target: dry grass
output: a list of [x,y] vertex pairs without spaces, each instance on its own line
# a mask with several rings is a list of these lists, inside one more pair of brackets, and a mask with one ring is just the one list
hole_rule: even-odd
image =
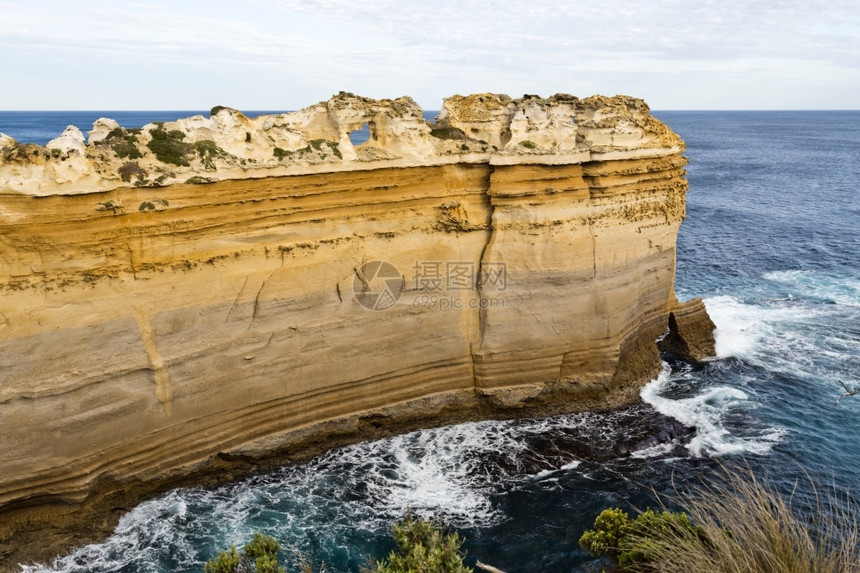
[[810,501],[801,501],[798,495],[785,496],[758,480],[750,468],[733,471],[723,469],[714,483],[694,491],[678,494],[676,501],[685,511],[692,522],[703,531],[706,541],[688,531],[668,529],[650,533],[638,540],[647,545],[659,558],[649,563],[638,563],[630,570],[643,571],[723,573],[843,573],[860,572],[860,529],[858,525],[857,506],[848,493],[841,494],[833,489],[823,492],[813,486],[814,495]]

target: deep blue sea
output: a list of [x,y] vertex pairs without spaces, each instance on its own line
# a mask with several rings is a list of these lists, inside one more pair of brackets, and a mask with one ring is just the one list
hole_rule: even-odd
[[[87,132],[91,130],[95,121],[100,118],[108,118],[116,120],[121,126],[128,128],[138,128],[157,121],[171,121],[196,115],[209,116],[209,111],[31,111],[27,112],[11,111],[0,111],[0,132],[11,137],[20,143],[35,143],[43,146],[58,136],[70,125],[77,126],[87,138]],[[362,128],[350,133],[352,144],[357,145],[368,140],[370,135],[366,123]],[[285,111],[247,111],[243,112],[249,119],[264,114],[277,114]],[[433,111],[425,111],[424,118],[432,121],[439,112]]]
[[[480,560],[512,573],[599,570],[601,565],[579,548],[577,540],[599,511],[610,506],[643,507],[661,495],[714,474],[719,464],[743,462],[787,493],[797,484],[796,497],[812,494],[806,472],[814,482],[860,493],[860,395],[835,400],[844,392],[838,381],[860,387],[860,112],[655,112],[686,140],[689,178],[688,213],[678,240],[677,291],[680,299],[702,296],[717,327],[718,357],[698,366],[667,362],[662,375],[644,388],[641,403],[620,410],[531,420],[479,422],[422,431],[334,450],[310,461],[215,488],[181,489],[144,503],[123,517],[111,538],[58,558],[47,570],[75,572],[146,572],[197,571],[220,549],[244,544],[258,529],[313,553],[332,572],[358,571],[369,556],[382,557],[390,549],[389,526],[407,511],[442,519],[466,538],[467,564]],[[675,422],[687,428],[677,439],[627,456],[618,455],[619,446],[640,440]],[[0,113],[0,131],[25,141],[8,123],[27,124],[24,112],[19,119]],[[166,112],[134,121],[103,111],[130,126],[173,116]],[[59,133],[77,112],[58,119],[48,139]]]
[[[128,128],[138,128],[155,121],[170,121],[195,115],[209,116],[209,111],[26,111],[0,111],[0,133],[4,133],[20,143],[35,143],[44,145],[61,134],[68,125],[77,126],[87,137],[87,132],[91,130],[95,121],[100,118],[108,118],[116,120],[121,126]],[[249,117],[255,117],[262,114],[281,113],[277,111],[255,111],[244,113]]]

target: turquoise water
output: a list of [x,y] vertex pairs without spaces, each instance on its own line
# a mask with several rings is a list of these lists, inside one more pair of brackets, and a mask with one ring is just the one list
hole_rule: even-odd
[[[112,537],[57,559],[50,567],[25,567],[27,571],[134,572],[198,571],[220,549],[245,542],[258,529],[311,551],[333,571],[357,571],[368,556],[382,557],[390,548],[388,526],[410,509],[417,514],[442,518],[466,538],[467,564],[482,560],[509,572],[580,571],[601,566],[577,546],[578,537],[602,508],[653,503],[652,489],[664,493],[712,474],[719,462],[744,461],[788,492],[797,484],[797,496],[812,495],[804,474],[841,489],[860,490],[860,395],[835,402],[843,391],[839,383],[860,384],[860,112],[656,112],[688,142],[688,216],[679,235],[677,289],[680,299],[702,295],[717,326],[718,357],[698,366],[667,361],[663,374],[644,388],[641,403],[617,411],[560,416],[547,419],[472,423],[418,432],[334,450],[307,462],[219,487],[178,490],[146,502],[124,516]],[[627,456],[619,452],[667,427],[677,428],[675,439]]]

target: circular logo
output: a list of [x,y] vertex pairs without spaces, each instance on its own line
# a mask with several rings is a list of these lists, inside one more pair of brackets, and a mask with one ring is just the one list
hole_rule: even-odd
[[373,260],[365,263],[355,269],[355,275],[353,281],[353,292],[356,300],[365,308],[371,310],[385,310],[395,305],[401,296],[405,287],[405,282],[401,273],[389,262]]

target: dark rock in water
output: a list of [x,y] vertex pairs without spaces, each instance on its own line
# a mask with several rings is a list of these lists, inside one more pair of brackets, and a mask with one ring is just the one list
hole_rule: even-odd
[[650,448],[662,444],[669,443],[675,439],[689,433],[683,425],[672,422],[661,430],[655,435],[639,442],[628,448],[628,453],[632,453]]
[[700,362],[716,354],[715,347],[714,331],[716,327],[708,314],[702,299],[696,298],[677,305],[669,315],[669,333],[658,342],[658,348],[664,353],[687,362]]
[[695,429],[687,427],[673,419],[665,416],[655,411],[642,415],[636,430],[628,434],[625,440],[614,447],[614,453],[618,456],[628,456],[634,453],[662,444],[670,443],[676,440],[682,442],[690,438],[695,433]]

